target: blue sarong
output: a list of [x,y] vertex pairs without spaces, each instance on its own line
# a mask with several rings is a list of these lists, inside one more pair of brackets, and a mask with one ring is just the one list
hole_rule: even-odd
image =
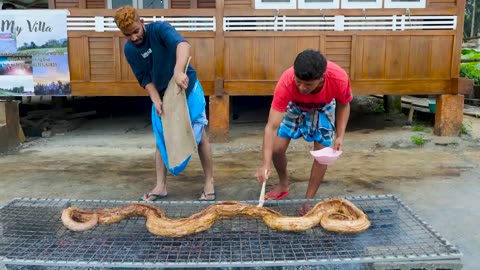
[[[208,124],[205,112],[206,101],[205,100],[203,89],[199,81],[197,80],[193,89],[187,99],[187,105],[189,109],[189,113],[190,119],[197,144],[199,144],[201,139],[204,126]],[[191,155],[185,159],[182,163],[175,167],[170,167],[168,163],[168,159],[164,137],[162,122],[161,117],[158,116],[154,105],[152,103],[152,115],[151,113],[153,131],[155,135],[157,147],[167,169],[175,176],[184,171],[191,157]]]
[[326,147],[332,146],[332,144],[335,132],[335,99],[329,104],[327,104],[321,108],[314,110],[305,111],[296,106],[293,102],[289,103],[286,111],[277,132],[278,137],[296,139],[303,137],[306,141],[311,142],[315,141]]

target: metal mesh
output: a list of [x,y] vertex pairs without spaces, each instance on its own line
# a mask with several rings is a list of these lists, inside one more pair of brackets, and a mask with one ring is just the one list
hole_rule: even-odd
[[[127,201],[90,201],[39,199],[15,199],[0,209],[0,262],[7,264],[17,264],[106,267],[225,267],[352,264],[372,262],[418,260],[453,259],[461,257],[461,253],[416,216],[394,195],[347,198],[367,213],[372,225],[366,232],[357,234],[341,234],[326,231],[319,227],[302,232],[281,232],[270,229],[261,220],[241,218],[226,219],[217,221],[212,228],[204,232],[180,238],[169,238],[152,235],[146,230],[144,218],[130,218],[117,224],[97,226],[94,230],[83,232],[72,232],[65,228],[60,219],[62,209],[70,205],[86,209],[108,208],[131,203]],[[186,217],[207,207],[211,203],[205,202],[165,202],[151,203],[165,210],[169,218]],[[315,203],[321,200],[286,200],[277,202],[268,202],[264,205],[287,215],[298,215],[299,207],[306,202]]]

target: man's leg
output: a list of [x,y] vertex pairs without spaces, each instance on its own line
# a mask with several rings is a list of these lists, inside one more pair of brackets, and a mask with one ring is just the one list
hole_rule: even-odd
[[[320,164],[314,160],[313,159],[313,164],[312,166],[310,178],[305,197],[306,199],[310,199],[314,198],[326,172],[328,166],[326,165]],[[324,148],[324,146],[317,142],[314,142],[314,150],[319,150]]]
[[273,188],[273,193],[277,194],[288,191],[288,175],[287,166],[288,160],[287,162],[286,152],[289,145],[291,139],[284,138],[277,136],[274,139],[274,144],[272,154],[272,159],[273,163],[278,175],[279,179],[279,184]]
[[211,149],[208,137],[204,127],[202,131],[202,136],[200,141],[198,150],[199,156],[205,176],[204,194],[202,194],[202,198],[207,200],[211,199],[215,196],[207,194],[214,194],[213,164],[211,152]]
[[[167,195],[166,182],[166,180],[167,170],[159,151],[157,147],[156,148],[155,156],[156,178],[156,186],[151,190],[149,194],[163,195]],[[146,193],[143,198],[145,200],[153,200],[157,197],[154,196],[149,196],[148,198]]]

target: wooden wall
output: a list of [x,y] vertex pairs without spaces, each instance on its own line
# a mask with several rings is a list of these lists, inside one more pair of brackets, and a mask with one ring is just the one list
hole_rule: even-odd
[[[224,90],[229,95],[272,95],[276,81],[285,69],[292,65],[294,59],[299,52],[308,48],[317,49],[325,53],[328,59],[335,62],[345,69],[350,76],[354,91],[358,94],[366,94],[390,91],[413,94],[426,94],[448,92],[450,88],[454,40],[454,35],[440,32],[427,35],[410,35],[386,33],[372,35],[367,33],[359,34],[317,34],[305,32],[295,36],[283,36],[282,33],[270,36],[227,35],[224,40]],[[118,33],[103,33],[97,36],[73,32],[69,34],[69,56],[73,95],[143,95],[144,91],[138,85],[122,52],[125,39]],[[215,64],[215,40],[213,34],[200,37],[184,33],[192,48],[192,64],[196,69],[205,89],[207,95],[213,94],[216,75]],[[93,85],[105,85],[105,87],[93,87]],[[79,53],[89,57],[78,57]]]
[[[69,60],[73,95],[82,96],[89,95],[120,96],[145,95],[145,92],[138,84],[123,53],[123,47],[126,41],[119,33],[106,33],[101,36],[90,35],[80,32],[69,32]],[[187,37],[189,42],[192,46],[192,57],[191,64],[195,67],[207,94],[211,94],[213,90],[214,76],[214,67],[211,63],[214,58],[213,34],[209,36],[199,37]],[[80,55],[88,57],[77,57]]]

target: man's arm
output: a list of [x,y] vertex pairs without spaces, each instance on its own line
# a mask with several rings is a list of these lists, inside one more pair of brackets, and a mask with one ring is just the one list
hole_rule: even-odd
[[145,87],[145,88],[149,95],[157,111],[157,114],[160,115],[163,113],[162,105],[162,101],[158,92],[154,84],[152,83],[148,83]]
[[257,178],[259,182],[264,182],[271,172],[271,168],[272,156],[274,141],[275,136],[283,118],[284,113],[271,108],[269,114],[268,121],[265,128],[262,151],[263,157],[262,167],[257,170]]
[[349,119],[350,111],[350,104],[349,102],[347,103],[337,103],[336,106],[336,136],[333,148],[337,150],[342,150],[343,143],[343,139],[345,134],[346,127]]
[[187,89],[189,82],[188,76],[185,72],[187,65],[188,58],[190,57],[190,49],[191,45],[186,42],[181,42],[177,45],[176,52],[176,62],[174,70],[174,77],[175,81],[183,90]]

